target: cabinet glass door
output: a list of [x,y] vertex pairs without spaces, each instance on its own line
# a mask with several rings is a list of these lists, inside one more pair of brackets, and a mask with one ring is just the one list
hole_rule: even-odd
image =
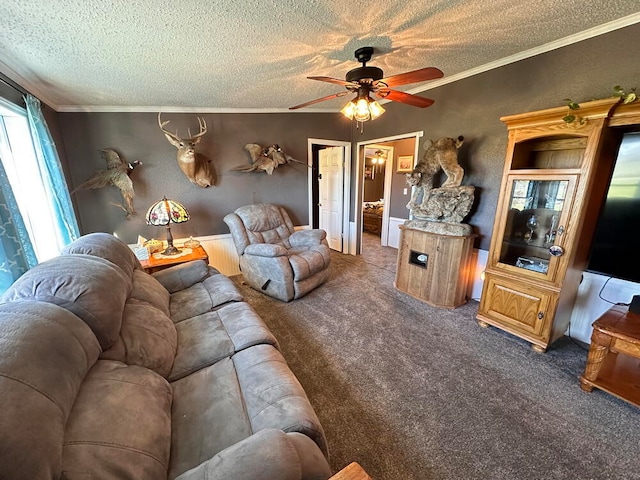
[[502,220],[503,230],[498,258],[498,262],[510,269],[551,280],[557,267],[558,260],[564,253],[562,249],[576,182],[575,176],[549,176],[539,177],[512,175],[509,179],[506,212]]

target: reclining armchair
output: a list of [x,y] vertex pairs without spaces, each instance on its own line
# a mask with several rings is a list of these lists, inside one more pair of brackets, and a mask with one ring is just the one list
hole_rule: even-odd
[[255,289],[268,295],[286,302],[303,296],[324,282],[329,277],[330,251],[326,239],[326,231],[319,229],[295,231],[290,217],[282,207],[271,204],[255,204],[238,208],[235,212],[225,216],[224,220],[230,229],[239,258],[240,267],[246,283]]

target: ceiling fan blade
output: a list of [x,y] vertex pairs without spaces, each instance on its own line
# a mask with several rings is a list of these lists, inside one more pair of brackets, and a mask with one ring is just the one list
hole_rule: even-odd
[[354,82],[350,82],[343,80],[331,77],[323,76],[313,76],[311,77],[306,77],[309,79],[321,81],[341,85],[347,87],[356,87],[356,89],[359,85],[358,84]]
[[434,102],[434,100],[427,98],[407,93],[400,91],[386,89],[384,90],[380,90],[376,92],[376,95],[380,97],[385,99],[402,103],[422,108],[430,107]]
[[295,106],[289,107],[289,110],[292,110],[301,108],[314,104],[324,101],[336,98],[352,93],[353,92],[345,91],[320,98],[303,103]]
[[392,87],[435,79],[440,78],[444,76],[443,72],[437,68],[433,67],[427,67],[417,70],[395,75],[379,80],[378,83],[383,83],[387,86]]

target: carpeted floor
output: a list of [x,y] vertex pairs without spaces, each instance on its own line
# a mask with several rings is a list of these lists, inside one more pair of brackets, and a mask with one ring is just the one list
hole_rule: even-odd
[[328,282],[301,299],[286,304],[242,285],[240,276],[233,277],[247,299],[267,323],[279,341],[285,358],[305,389],[326,431],[334,472],[355,460],[361,464],[375,480],[486,479],[640,479],[640,410],[602,392],[585,393],[579,389],[578,377],[584,367],[586,352],[568,339],[559,340],[544,354],[535,353],[526,342],[493,328],[481,329],[474,320],[478,304],[473,301],[454,310],[436,309],[394,289],[396,249],[366,250],[359,257],[333,253],[332,272]]

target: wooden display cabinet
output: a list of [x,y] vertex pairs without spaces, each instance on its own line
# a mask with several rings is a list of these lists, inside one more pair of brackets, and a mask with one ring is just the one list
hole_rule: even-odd
[[506,159],[478,316],[480,326],[493,325],[531,342],[534,349],[542,352],[566,331],[582,272],[587,264],[591,239],[616,156],[619,138],[607,125],[618,98],[582,103],[579,111],[582,121],[568,126],[562,119],[568,109],[564,107],[500,118],[508,126],[509,136]]
[[471,257],[475,235],[459,236],[437,234],[400,225],[400,245],[397,262],[396,275],[394,285],[397,289],[436,307],[455,308],[465,303],[471,269]]

